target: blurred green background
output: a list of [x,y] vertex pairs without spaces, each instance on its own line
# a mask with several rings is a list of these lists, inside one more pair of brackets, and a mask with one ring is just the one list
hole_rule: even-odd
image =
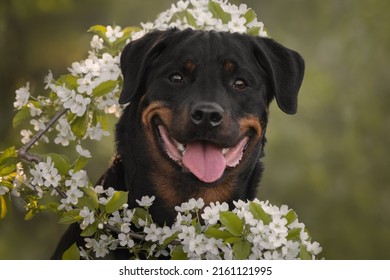
[[[266,168],[259,192],[259,198],[278,205],[287,204],[297,212],[314,237],[324,247],[323,256],[328,259],[390,259],[390,67],[390,0],[292,0],[288,1],[276,0],[230,1],[237,4],[244,2],[255,10],[273,38],[285,45],[301,53],[306,62],[305,79],[300,93],[298,115],[286,116],[272,103],[265,162]],[[42,94],[43,79],[50,68],[56,77],[66,72],[71,63],[86,57],[91,36],[86,32],[90,26],[97,24],[110,25],[115,23],[123,27],[153,20],[158,13],[170,7],[171,1],[109,0],[0,0],[0,150],[20,142],[19,131],[12,129],[14,90],[30,81],[31,93]],[[65,227],[57,224],[53,214],[40,214],[31,221],[23,222],[24,210],[15,203],[5,220],[0,221],[0,259],[48,259]],[[104,171],[113,152],[112,136],[100,144],[98,156],[90,168],[93,181]]]

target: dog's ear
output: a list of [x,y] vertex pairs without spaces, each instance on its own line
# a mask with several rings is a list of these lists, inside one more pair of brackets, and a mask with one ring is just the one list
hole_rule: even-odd
[[155,58],[162,52],[165,47],[165,45],[161,43],[166,35],[174,31],[172,29],[167,31],[157,31],[149,33],[137,40],[133,41],[126,45],[122,52],[120,61],[122,74],[123,74],[123,85],[119,100],[119,104],[125,104],[131,101],[137,93],[143,90],[143,82],[148,67]]
[[281,110],[288,114],[295,114],[297,111],[297,97],[304,75],[304,61],[298,53],[285,47],[271,39],[265,38],[256,38],[254,50],[256,58],[259,63],[264,69],[269,76],[274,97],[275,97],[278,105]]

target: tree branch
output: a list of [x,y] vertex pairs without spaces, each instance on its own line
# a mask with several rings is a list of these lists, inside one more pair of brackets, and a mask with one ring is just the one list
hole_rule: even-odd
[[[122,232],[117,227],[107,224],[105,224],[104,227],[108,230],[113,232],[117,234],[119,234]],[[143,240],[143,241],[145,240],[145,236],[144,234],[140,234],[132,232],[129,232],[130,237],[135,238],[133,239]]]
[[43,159],[37,155],[33,155],[29,153],[29,151],[34,144],[53,126],[56,121],[66,113],[68,109],[64,108],[56,114],[46,123],[45,128],[41,130],[31,138],[32,139],[21,148],[17,152],[19,157],[29,162],[33,162],[38,163]]
[[[66,113],[68,109],[64,108],[58,112],[46,123],[45,128],[41,130],[31,138],[32,139],[17,151],[19,157],[29,162],[33,162],[38,163],[42,161],[41,157],[37,155],[30,154],[29,151],[31,148],[54,124],[56,122]],[[114,226],[105,223],[104,227],[108,230],[113,232],[117,234],[121,234],[121,230]],[[140,240],[145,241],[145,235],[132,232],[130,232],[129,235],[132,238]],[[62,199],[68,197],[64,192],[57,187],[55,189]],[[180,244],[180,241],[175,240],[170,243],[175,244]]]
[[[130,232],[128,233],[131,238],[143,241],[145,241],[145,234],[140,234],[132,232]],[[107,224],[105,224],[104,227],[108,230],[113,232],[117,234],[119,234],[122,232],[117,227]],[[175,245],[179,245],[181,244],[180,240],[174,240],[170,242],[170,244]]]

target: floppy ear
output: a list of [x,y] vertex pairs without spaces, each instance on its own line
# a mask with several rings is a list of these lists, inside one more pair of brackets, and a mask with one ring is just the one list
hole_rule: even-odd
[[298,53],[285,47],[271,39],[265,38],[259,38],[255,40],[255,46],[254,50],[256,58],[259,63],[265,70],[269,76],[273,92],[273,96],[275,96],[278,105],[281,110],[288,114],[295,114],[297,111],[297,97],[304,75],[304,61]]
[[131,101],[135,97],[136,93],[143,90],[143,82],[147,69],[151,62],[165,47],[163,44],[159,44],[162,40],[165,34],[172,32],[172,30],[167,31],[157,31],[149,33],[137,40],[133,41],[126,45],[122,52],[120,61],[122,74],[123,74],[123,85],[119,100],[119,104],[125,104]]

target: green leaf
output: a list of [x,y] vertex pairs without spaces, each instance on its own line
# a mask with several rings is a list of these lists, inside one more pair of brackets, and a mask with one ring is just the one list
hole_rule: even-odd
[[287,221],[287,226],[294,222],[298,217],[295,211],[291,209],[285,216],[285,217]]
[[92,187],[85,187],[81,190],[83,190],[85,194],[86,193],[88,198],[89,198],[91,202],[93,207],[87,207],[91,210],[97,209],[99,207],[99,203],[97,194],[96,193]]
[[7,176],[12,174],[10,173],[14,173],[16,169],[16,165],[19,159],[11,157],[3,160],[0,165],[0,176]]
[[62,224],[71,224],[77,222],[84,219],[83,218],[83,217],[79,215],[80,211],[80,209],[75,209],[64,213],[60,220],[58,222]]
[[165,239],[162,245],[164,247],[165,247],[170,243],[178,238],[178,234],[180,233],[176,233],[171,236]]
[[10,147],[5,150],[1,153],[0,154],[0,176],[6,176],[14,172],[15,171],[17,162],[19,161],[17,157],[17,153],[15,147]]
[[251,244],[247,241],[241,240],[233,244],[233,250],[235,257],[235,259],[241,260],[248,259],[249,256],[251,251]]
[[86,207],[91,210],[91,211],[96,209],[95,206],[95,205],[91,198],[85,195],[85,196],[78,198],[78,201],[77,206],[81,209],[85,207]]
[[118,191],[116,191],[113,195],[111,199],[109,200],[105,206],[105,212],[110,213],[114,212],[122,208],[123,204],[127,203],[128,199],[128,192]]
[[288,231],[287,240],[289,240],[298,239],[300,236],[301,229],[299,228],[295,228],[293,229],[292,229]]
[[85,112],[83,116],[79,117],[76,117],[72,123],[71,124],[71,129],[74,134],[77,138],[81,138],[84,137],[88,127],[88,123],[89,119],[88,116],[88,112]]
[[142,28],[138,26],[130,26],[123,28],[122,31],[124,34],[124,36],[128,36],[132,34],[133,32],[137,32],[142,30]]
[[143,208],[137,207],[139,208],[135,208],[135,211],[133,215],[132,222],[138,228],[140,228],[141,227],[139,223],[139,219],[143,220],[148,222],[148,225],[151,221],[151,219],[149,213]]
[[171,259],[174,260],[187,260],[188,258],[186,254],[183,250],[183,246],[181,245],[177,246],[171,251]]
[[191,26],[196,28],[197,26],[195,17],[187,10],[185,12],[185,16],[189,25],[191,25]]
[[208,5],[208,7],[214,18],[221,19],[224,24],[226,24],[231,20],[231,16],[230,14],[225,12],[221,7],[220,4],[212,1],[210,1]]
[[311,254],[307,251],[306,247],[302,244],[300,246],[300,259],[303,260],[312,260],[312,258]]
[[210,238],[221,239],[225,241],[227,239],[233,237],[233,235],[229,232],[225,230],[221,230],[213,227],[209,227],[204,233],[206,237]]
[[23,124],[28,120],[31,118],[30,111],[28,108],[24,108],[20,110],[15,114],[15,115],[13,119],[13,123],[12,123],[14,128],[17,128]]
[[252,27],[248,29],[246,30],[248,31],[246,31],[248,35],[257,36],[259,35],[260,27]]
[[132,33],[135,32],[142,30],[143,29],[137,26],[130,26],[123,29],[122,28],[123,35],[120,39],[119,37],[115,42],[115,45],[121,48],[122,44],[123,46],[125,45],[127,40],[130,39]]
[[74,243],[63,253],[62,258],[62,260],[80,260],[80,252],[79,248],[78,248],[76,243]]
[[77,172],[83,169],[87,164],[89,160],[88,158],[81,156],[75,161],[74,165],[73,163],[73,168],[74,172]]
[[254,202],[250,202],[249,207],[250,212],[251,212],[255,219],[260,220],[261,220],[265,223],[264,224],[268,225],[272,220],[271,216],[265,212],[263,208],[259,204]]
[[100,84],[96,87],[94,89],[92,93],[92,97],[97,98],[109,93],[113,91],[116,87],[118,83],[116,80],[109,80]]
[[57,79],[57,83],[61,85],[61,86],[65,85],[66,88],[72,90],[77,90],[77,89],[79,85],[77,82],[77,80],[80,78],[76,76],[74,76],[71,74],[67,74],[65,75],[60,76],[58,80]]
[[63,175],[67,175],[71,165],[68,157],[62,154],[52,153],[50,153],[46,155],[46,158],[50,156],[54,164],[55,168],[57,168],[60,174]]
[[9,158],[14,157],[16,158],[17,157],[17,153],[15,147],[13,146],[11,147],[10,147],[0,153],[0,164],[3,164],[3,161]]
[[227,238],[224,242],[227,244],[233,244],[241,240],[241,237],[236,237],[232,236],[234,237]]
[[25,216],[24,219],[25,220],[31,220],[38,212],[39,214],[40,207],[37,199],[33,199],[35,200],[30,200],[29,204],[28,205],[28,211]]
[[0,167],[0,176],[5,176],[9,175],[15,171],[16,167],[16,160],[12,159],[9,159],[8,162],[9,162],[7,165],[7,163],[1,166]]
[[241,236],[241,235],[243,228],[243,223],[241,219],[234,213],[230,211],[220,212],[220,220],[222,224],[223,225],[224,225],[231,234],[235,236]]
[[106,39],[107,38],[105,34],[106,32],[106,27],[102,25],[95,25],[91,27],[90,27],[88,31],[89,32],[93,33],[104,39]]
[[246,24],[248,24],[254,20],[257,16],[253,9],[249,8],[245,14],[244,17],[246,20]]
[[3,196],[0,196],[0,220],[4,219],[7,213],[7,207],[5,199]]
[[94,109],[93,111],[93,115],[92,122],[93,126],[96,126],[99,122],[100,124],[102,129],[107,130],[108,130],[109,127],[107,119],[107,114],[106,114],[102,111],[98,109]]
[[10,174],[15,172],[16,168],[16,165],[18,160],[15,158],[9,158],[7,159],[2,161],[2,164],[0,164],[0,176],[5,176],[10,175]]
[[91,236],[96,233],[98,226],[99,222],[97,221],[92,224],[90,224],[81,232],[80,236],[85,237]]
[[31,210],[27,211],[26,215],[24,216],[24,220],[26,220],[27,221],[32,219],[37,213],[37,209],[29,209]]

